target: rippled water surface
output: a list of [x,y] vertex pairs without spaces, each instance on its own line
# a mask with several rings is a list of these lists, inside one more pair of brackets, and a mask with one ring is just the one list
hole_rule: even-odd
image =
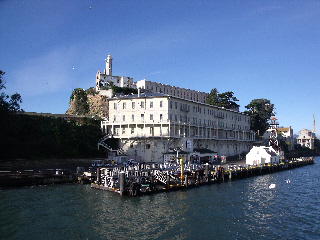
[[[236,181],[190,189],[186,191],[163,193],[135,198],[129,197],[121,197],[115,193],[91,189],[89,185],[77,185],[43,186],[0,191],[0,239],[204,239],[320,239],[320,209],[319,205],[320,193],[319,184],[320,158],[316,157],[315,164],[268,175],[254,177]],[[270,184],[274,184],[274,188],[270,188]]]

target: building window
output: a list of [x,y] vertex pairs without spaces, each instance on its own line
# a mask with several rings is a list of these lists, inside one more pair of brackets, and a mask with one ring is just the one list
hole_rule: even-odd
[[153,101],[151,101],[150,104],[150,108],[153,108]]
[[170,109],[172,109],[172,101],[170,101]]
[[123,102],[123,109],[126,109],[126,102]]
[[146,144],[146,149],[150,149],[150,144]]
[[125,115],[123,115],[123,121],[125,121]]
[[150,114],[150,120],[153,120],[153,114]]
[[116,122],[117,118],[116,114],[115,116],[114,114],[114,122]]
[[133,126],[131,129],[131,134],[135,134],[134,133],[135,128]]
[[125,134],[125,128],[122,128],[122,134]]
[[163,107],[163,101],[160,101],[160,107]]
[[144,101],[141,101],[141,108],[144,108]]
[[161,113],[160,115],[160,121],[164,120],[163,119],[163,115]]
[[132,109],[135,109],[135,102],[132,102]]
[[141,114],[141,121],[144,121],[144,114]]
[[114,109],[117,109],[117,103],[114,103]]
[[134,123],[135,118],[133,113],[132,116],[132,120]]
[[150,127],[150,134],[153,135],[153,127]]
[[178,105],[176,101],[175,103],[175,109],[179,108],[178,107]]

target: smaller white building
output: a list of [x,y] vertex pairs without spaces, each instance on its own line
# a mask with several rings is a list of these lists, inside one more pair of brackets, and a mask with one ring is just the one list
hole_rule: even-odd
[[314,145],[315,133],[310,130],[306,129],[303,129],[299,131],[299,137],[297,139],[297,144],[299,144],[304,147],[309,147],[307,148],[313,149]]
[[279,156],[277,152],[271,147],[261,146],[254,146],[249,152],[246,156],[246,164],[251,165],[277,164],[279,163]]
[[110,95],[111,92],[106,90],[111,87],[111,84],[118,87],[128,87],[133,88],[134,86],[133,82],[133,78],[121,76],[113,76],[112,73],[112,59],[110,53],[105,60],[106,60],[106,67],[104,71],[104,73],[102,73],[98,70],[95,81],[96,91],[99,91],[100,95],[104,95],[110,97],[111,99],[112,95],[113,94]]

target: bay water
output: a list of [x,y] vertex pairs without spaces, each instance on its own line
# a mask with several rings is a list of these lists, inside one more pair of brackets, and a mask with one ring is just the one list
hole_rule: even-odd
[[64,185],[42,186],[0,190],[0,239],[320,239],[320,208],[319,204],[320,194],[319,184],[320,164],[320,157],[315,157],[315,164],[271,174],[204,186],[181,191],[171,192],[138,197],[122,197],[116,193],[92,189],[87,185]]

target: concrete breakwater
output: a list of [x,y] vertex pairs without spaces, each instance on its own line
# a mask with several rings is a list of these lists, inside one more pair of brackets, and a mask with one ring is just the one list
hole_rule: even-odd
[[65,171],[58,169],[50,169],[47,170],[36,172],[32,170],[26,170],[19,172],[4,171],[0,171],[0,188],[24,187],[26,186],[47,185],[55,184],[74,183],[78,183],[78,174]]
[[220,183],[221,182],[273,173],[307,165],[314,164],[314,158],[310,157],[273,165],[251,166],[242,167],[234,165],[230,169],[226,169],[218,165],[202,164],[168,164],[146,163],[129,166],[110,166],[102,168],[97,168],[97,178],[95,182],[91,184],[91,188],[116,192],[124,196],[137,196],[162,192],[186,189],[206,184]]
[[[14,160],[4,160],[0,161],[0,188],[10,188],[30,186],[43,185],[61,184],[68,183],[91,183],[91,177],[86,177],[83,173],[84,171],[89,169],[92,165],[92,159],[43,159],[35,160],[19,159]],[[80,172],[77,168],[81,168]]]

